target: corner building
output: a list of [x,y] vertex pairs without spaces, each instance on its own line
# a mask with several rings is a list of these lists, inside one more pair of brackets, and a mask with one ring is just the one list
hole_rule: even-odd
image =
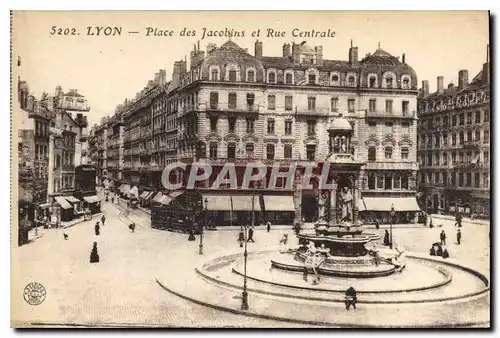
[[[343,199],[341,189],[344,185],[352,192],[348,198],[352,203],[353,218],[359,217],[367,221],[387,219],[393,206],[399,222],[414,222],[420,209],[416,201],[416,176],[417,80],[414,70],[406,63],[404,54],[400,60],[380,48],[359,61],[358,48],[351,45],[348,52],[348,62],[324,59],[322,46],[311,47],[306,44],[283,44],[283,55],[279,57],[263,56],[263,42],[256,41],[254,56],[231,40],[219,47],[208,43],[206,53],[195,45],[190,56],[190,69],[174,68],[173,79],[180,73],[179,86],[175,92],[178,112],[177,119],[177,159],[189,163],[196,161],[210,163],[214,168],[210,179],[199,184],[198,189],[208,196],[206,207],[219,222],[225,223],[230,218],[243,221],[248,218],[252,203],[248,203],[248,192],[241,192],[222,188],[216,191],[209,189],[223,165],[230,161],[236,165],[240,184],[246,163],[260,161],[268,166],[268,176],[257,187],[265,203],[256,203],[256,211],[265,208],[268,219],[277,224],[306,221],[316,221],[324,217],[338,221],[345,214],[339,201]],[[287,171],[291,162],[296,162],[299,168],[295,183],[300,181],[304,171],[304,165],[320,165],[326,161],[332,164],[331,171],[339,190],[334,194],[325,196],[318,188],[318,171],[311,179],[312,189],[287,188],[285,180],[279,180],[276,189],[266,189],[272,165],[280,165],[283,171]],[[230,204],[235,212],[230,216]]]
[[418,106],[420,123],[418,148],[420,165],[419,190],[420,199],[428,211],[438,213],[454,213],[458,212],[485,218],[490,218],[490,147],[491,143],[490,114],[490,82],[489,47],[487,47],[487,58],[480,72],[469,82],[468,70],[463,69],[458,72],[458,86],[451,83],[445,89],[443,76],[437,76],[437,92],[429,93],[429,81],[423,81]]

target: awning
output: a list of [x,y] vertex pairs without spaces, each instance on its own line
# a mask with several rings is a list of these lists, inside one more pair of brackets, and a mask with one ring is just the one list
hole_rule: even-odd
[[153,201],[158,202],[162,203],[161,202],[163,194],[162,192],[158,192],[153,199]]
[[279,196],[265,195],[264,198],[265,207],[266,211],[295,211],[293,196]]
[[205,206],[207,210],[212,211],[231,211],[231,205],[230,196],[226,195],[203,195],[202,197],[203,199],[208,201]]
[[64,209],[71,209],[73,208],[64,197],[60,196],[56,196],[55,199],[61,206]]
[[133,186],[129,191],[130,196],[135,196],[133,197],[137,198],[139,197],[138,188],[136,186]]
[[41,203],[43,204],[39,204],[38,207],[39,208],[44,209],[49,208],[51,204],[49,203]]
[[365,203],[366,210],[371,211],[391,211],[391,206],[394,205],[394,211],[420,211],[418,204],[415,197],[364,197],[363,199]]
[[261,211],[260,203],[258,194],[254,196],[250,195],[237,196],[239,195],[235,196],[232,196],[233,210],[234,211],[252,211],[252,197],[254,197],[254,210],[257,211]]
[[367,210],[363,199],[361,197],[358,202],[358,211],[365,211]]
[[98,196],[94,195],[90,196],[84,196],[83,199],[88,203],[95,203],[100,201],[100,198]]
[[151,192],[147,192],[149,193],[143,198],[146,200],[150,199],[154,194],[154,193],[152,190]]
[[166,205],[170,204],[173,200],[182,194],[182,192],[178,191],[174,191],[167,195],[163,195],[162,199],[160,203]]
[[77,203],[81,201],[73,196],[64,196],[64,198],[68,201],[72,203]]
[[142,199],[143,199],[151,192],[147,191],[143,191],[139,197]]
[[477,164],[478,163],[480,158],[480,154],[479,153],[472,159],[471,163],[473,164]]
[[[225,195],[203,195],[203,201],[207,200],[206,209],[210,211],[231,211],[231,204],[232,206],[232,211],[252,211],[252,196],[244,195],[231,196]],[[261,211],[259,200],[259,196],[255,196],[254,207],[255,211]]]

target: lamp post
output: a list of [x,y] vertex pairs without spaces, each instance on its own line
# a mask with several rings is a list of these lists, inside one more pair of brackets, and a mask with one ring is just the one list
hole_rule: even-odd
[[390,249],[394,248],[393,247],[393,240],[392,229],[394,220],[395,212],[394,204],[392,204],[391,207],[391,211],[390,216],[391,214],[390,231]]
[[[248,257],[247,246],[248,241],[247,236],[247,225],[245,222],[244,233],[244,237],[245,241],[244,246],[244,282],[242,295],[242,299],[241,310],[248,310],[249,308],[248,302],[247,281],[247,255]],[[253,228],[255,220],[255,191],[253,191],[252,198],[252,228]]]
[[203,238],[204,228],[206,224],[206,216],[208,199],[206,197],[204,201],[205,202],[203,208],[204,218],[203,223],[201,227],[200,239],[199,250],[199,254],[202,255],[203,255]]

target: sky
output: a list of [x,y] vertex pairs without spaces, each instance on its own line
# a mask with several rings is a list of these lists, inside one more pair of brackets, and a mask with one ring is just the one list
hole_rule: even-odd
[[[444,76],[445,87],[450,81],[457,85],[459,69],[469,70],[469,81],[480,71],[486,59],[486,47],[489,42],[489,28],[488,13],[484,11],[411,12],[341,11],[220,12],[200,11],[185,12],[179,11],[54,11],[38,12],[14,12],[12,41],[13,47],[12,56],[15,61],[19,55],[22,61],[21,67],[13,69],[13,78],[20,77],[28,82],[31,91],[38,98],[44,90],[52,95],[57,85],[61,85],[64,91],[75,88],[88,99],[91,109],[88,115],[89,123],[98,123],[101,117],[113,114],[115,107],[141,90],[159,69],[166,69],[170,81],[174,61],[186,58],[196,42],[200,41],[201,50],[206,50],[207,43],[224,44],[228,37],[202,37],[203,27],[208,31],[232,30],[245,32],[245,37],[232,37],[233,41],[253,54],[255,38],[250,35],[260,28],[259,40],[263,41],[264,56],[281,56],[283,43],[307,41],[310,46],[323,45],[323,59],[347,60],[350,41],[359,48],[359,59],[375,51],[379,43],[382,49],[397,57],[405,53],[406,62],[417,72],[419,88],[422,80],[429,80],[431,92],[436,90],[437,76]],[[292,37],[293,28],[302,31],[335,31],[335,37],[313,38]],[[118,36],[97,35],[96,27],[122,27],[122,34]],[[147,27],[173,31],[173,36],[146,36]],[[268,28],[285,32],[285,36],[266,37],[266,32]],[[196,31],[196,36],[179,36],[183,28]],[[86,28],[90,26],[94,35],[88,35]],[[56,34],[50,35],[54,25]],[[57,34],[60,27],[63,35]],[[136,30],[139,34],[128,34]],[[65,28],[70,34],[64,35]]]

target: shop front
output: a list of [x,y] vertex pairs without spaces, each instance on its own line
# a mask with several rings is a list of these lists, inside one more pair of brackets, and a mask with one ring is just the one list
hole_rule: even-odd
[[[71,221],[73,219],[74,215],[74,209],[72,205],[67,201],[65,197],[61,196],[56,196],[54,198],[57,203],[60,207],[60,221],[65,222]],[[52,222],[51,220],[51,223],[58,223],[56,222]]]
[[85,207],[90,210],[91,213],[93,214],[100,213],[101,211],[101,198],[96,195],[92,195],[88,196],[84,196],[83,199],[86,205]]
[[[388,224],[392,222],[397,223],[417,223],[419,214],[421,210],[417,202],[416,197],[363,197],[360,206],[362,206],[364,210],[360,209],[359,211],[363,211],[362,216],[363,221],[368,224],[373,223],[377,221],[381,224]],[[394,208],[395,215],[393,219],[391,214],[392,208]]]
[[82,201],[77,198],[73,196],[64,196],[65,199],[72,205],[75,218],[76,217],[81,217],[85,212],[85,208],[84,210]]

